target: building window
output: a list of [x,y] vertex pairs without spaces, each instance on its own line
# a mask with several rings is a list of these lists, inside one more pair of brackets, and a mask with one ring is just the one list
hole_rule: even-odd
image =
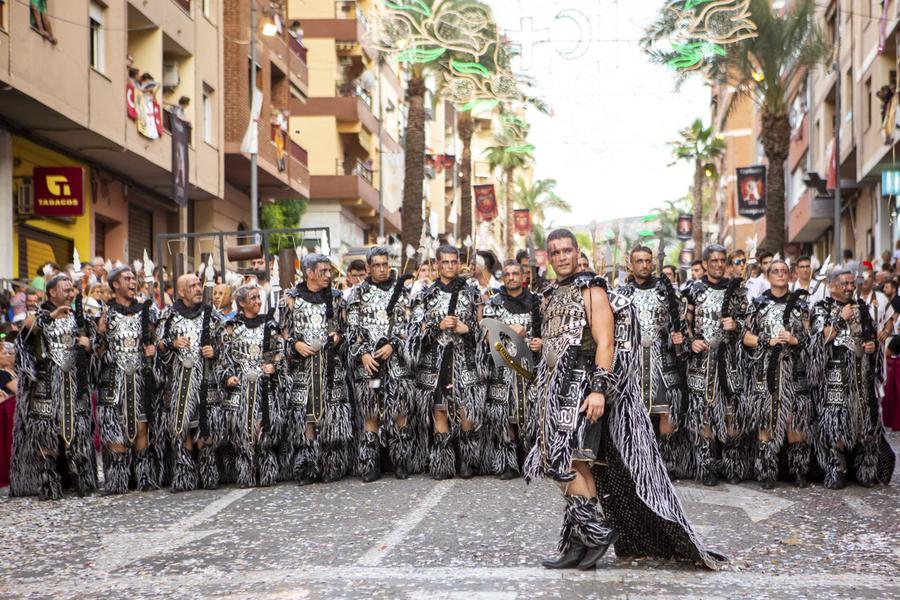
[[202,13],[207,19],[211,19],[212,6],[212,0],[202,0]]
[[865,95],[864,116],[866,131],[871,126],[872,122],[872,80],[870,76],[865,82]]
[[213,89],[204,83],[203,87],[202,106],[202,131],[203,141],[210,144],[214,143],[213,137],[214,125],[213,121],[214,117],[213,94]]
[[105,72],[104,56],[105,52],[104,8],[97,2],[91,2],[89,15],[90,25],[90,63],[91,67],[98,71]]

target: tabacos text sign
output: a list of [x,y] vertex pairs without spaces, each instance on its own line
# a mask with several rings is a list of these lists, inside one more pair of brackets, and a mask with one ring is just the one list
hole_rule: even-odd
[[35,215],[57,217],[64,216],[68,217],[84,215],[84,170],[80,167],[34,167],[33,172],[33,187],[34,193],[33,210]]

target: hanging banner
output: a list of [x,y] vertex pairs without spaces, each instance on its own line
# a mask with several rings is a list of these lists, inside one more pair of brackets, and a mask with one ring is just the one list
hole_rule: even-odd
[[82,216],[84,212],[84,170],[80,167],[34,167],[32,175],[33,185],[33,214],[41,216],[64,217]]
[[757,220],[764,216],[766,211],[766,165],[755,166],[736,169],[738,192],[738,214],[747,218]]
[[455,155],[439,154],[426,154],[426,166],[433,168],[436,173],[441,173],[443,170],[452,168],[455,162]]
[[126,103],[127,115],[130,120],[137,121],[138,115],[136,100],[135,84],[133,80],[129,78],[126,84]]
[[532,229],[529,209],[514,209],[514,227],[516,235],[525,236],[530,234]]
[[172,168],[173,184],[172,199],[178,205],[183,206],[187,204],[189,189],[189,157],[188,153],[189,137],[188,123],[183,120],[173,113],[170,118],[172,145]]
[[683,240],[688,240],[692,238],[693,234],[693,215],[691,214],[683,213],[678,216],[677,225],[677,238]]
[[479,221],[491,221],[498,216],[498,207],[493,184],[473,185],[473,194],[475,202],[477,217]]
[[138,132],[145,137],[156,140],[161,137],[162,128],[161,123],[157,121],[156,108],[158,105],[154,98],[154,91],[151,89],[146,90],[142,89],[136,89],[137,125]]

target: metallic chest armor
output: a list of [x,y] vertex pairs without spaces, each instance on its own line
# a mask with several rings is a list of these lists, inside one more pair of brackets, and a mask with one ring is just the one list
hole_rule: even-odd
[[709,341],[722,335],[722,327],[721,323],[723,303],[725,294],[725,289],[716,289],[708,287],[698,295],[694,309],[694,325],[695,329],[703,339]]
[[357,309],[351,312],[353,316],[358,322],[350,324],[360,326],[368,331],[369,337],[373,342],[389,338],[390,316],[386,310],[393,293],[393,289],[383,290],[376,286],[367,286],[366,290],[361,296],[361,302]]
[[187,366],[192,366],[200,364],[201,357],[200,344],[203,322],[203,313],[202,311],[194,318],[188,318],[183,316],[176,312],[172,315],[169,327],[169,331],[170,341],[182,336],[189,340],[189,344],[186,348],[179,349],[172,346],[172,350],[181,363]]
[[582,292],[580,288],[573,284],[561,285],[551,293],[544,306],[544,315],[542,327],[542,338],[544,342],[542,354],[546,363],[551,370],[555,368],[557,362],[565,353],[570,346],[581,344],[587,322],[584,307]]
[[143,347],[141,343],[141,312],[131,315],[125,315],[110,309],[106,314],[107,329],[106,334],[107,349],[110,353],[116,366],[129,373],[133,373],[141,367],[143,359]]
[[[436,323],[449,313],[451,294],[442,290],[436,290],[435,294],[430,298],[426,310],[426,315]],[[471,320],[474,315],[475,307],[469,295],[462,289],[458,294],[455,315],[463,322],[467,322]],[[453,334],[448,330],[440,332],[437,338],[439,345],[443,346],[455,342],[460,336]]]
[[[255,380],[262,371],[263,355],[263,341],[266,324],[261,325],[255,328],[251,328],[242,323],[237,323],[233,329],[229,347],[231,357],[239,366],[243,375]],[[253,377],[254,373],[257,377]]]
[[641,334],[642,342],[651,342],[657,338],[664,327],[668,316],[666,307],[655,287],[648,289],[635,288],[632,297],[632,302],[636,308]]
[[771,336],[775,336],[781,333],[785,330],[784,323],[784,313],[786,309],[786,304],[779,302],[770,302],[759,310],[757,321],[760,333],[765,332]]
[[327,341],[329,331],[333,326],[326,318],[326,306],[324,302],[320,304],[307,302],[302,297],[295,297],[292,310],[292,329],[291,334],[295,339],[304,341],[315,349],[323,347]]
[[[834,341],[834,346],[842,346],[858,355],[862,355],[862,327],[859,315],[859,309],[855,307],[853,315],[845,327],[841,327]],[[837,318],[843,307],[836,304],[832,310],[832,314],[833,318]]]
[[530,311],[522,313],[515,313],[510,311],[503,306],[492,303],[488,303],[484,308],[484,318],[496,318],[502,321],[508,325],[518,325],[524,327],[526,331],[526,337],[530,337],[531,333],[532,316]]
[[65,371],[69,371],[74,366],[77,329],[75,318],[71,314],[59,319],[51,319],[43,331],[43,336],[46,354],[52,362]]

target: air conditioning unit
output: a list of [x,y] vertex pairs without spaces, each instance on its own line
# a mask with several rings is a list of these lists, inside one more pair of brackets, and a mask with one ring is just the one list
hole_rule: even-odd
[[15,192],[16,209],[19,215],[34,215],[33,183],[31,178],[21,178],[18,182]]
[[181,81],[178,69],[178,65],[177,61],[165,61],[163,67],[163,88],[173,89],[179,86]]

